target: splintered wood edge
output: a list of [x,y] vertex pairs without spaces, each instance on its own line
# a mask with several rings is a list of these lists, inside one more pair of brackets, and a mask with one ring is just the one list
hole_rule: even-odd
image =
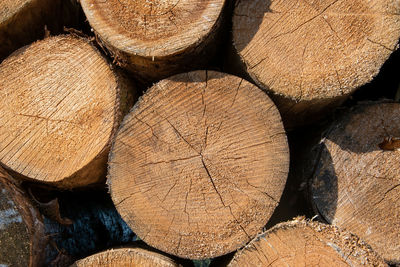
[[[107,128],[109,133],[107,138],[103,137],[103,142],[91,159],[87,159],[85,165],[81,162],[81,166],[78,170],[75,166],[71,166],[76,169],[60,177],[55,177],[61,173],[52,175],[49,179],[44,179],[43,182],[52,184],[56,186],[70,188],[82,186],[93,183],[98,182],[102,175],[98,172],[106,172],[105,166],[108,152],[111,145],[112,137],[115,133],[118,126],[123,116],[121,109],[127,103],[121,103],[120,95],[123,95],[123,99],[132,102],[132,96],[128,91],[127,86],[119,84],[123,80],[110,66],[106,60],[96,48],[87,39],[71,35],[59,35],[61,36],[52,37],[35,43],[31,45],[20,49],[13,53],[10,57],[3,61],[1,65],[2,69],[6,68],[10,64],[19,61],[32,60],[32,54],[27,59],[24,55],[29,51],[33,51],[33,49],[41,49],[40,51],[46,52],[46,46],[48,42],[53,42],[53,46],[58,42],[65,42],[60,50],[69,45],[68,42],[79,43],[79,47],[80,51],[88,51],[88,53],[95,56],[101,62],[102,68],[100,71],[97,66],[93,66],[98,72],[102,71],[108,73],[108,80],[104,80],[102,87],[106,86],[109,90],[109,94],[113,99],[109,98],[110,103],[105,103],[106,98],[103,94],[99,94],[99,98],[103,99],[101,103],[93,102],[92,105],[102,105],[106,107],[100,107],[99,112],[109,106],[110,112],[105,116],[112,117],[112,121],[106,122],[109,124],[100,127]],[[9,163],[3,161],[2,164],[18,178],[31,179],[37,180],[33,177],[30,177],[29,173],[24,173],[20,174],[18,169],[14,169]],[[56,60],[60,60],[67,55],[61,50],[57,55],[62,57]],[[88,77],[85,79],[90,83],[95,83],[96,79]],[[38,170],[35,177],[39,177],[42,171]],[[104,165],[104,170],[100,170],[99,165]],[[93,74],[87,72],[83,77]],[[70,69],[77,68],[77,66],[72,65]],[[75,80],[82,76],[77,74]],[[91,59],[87,64],[93,64]],[[49,53],[49,57],[56,57]],[[100,88],[98,85],[97,91],[99,92]],[[94,110],[91,115],[94,116]],[[32,75],[36,74],[33,71]],[[27,102],[32,101],[28,99]]]
[[[296,102],[328,99],[343,96],[347,96],[360,86],[372,80],[377,74],[382,65],[393,51],[397,49],[398,41],[400,34],[400,7],[392,0],[382,0],[365,3],[365,1],[332,1],[321,6],[320,2],[314,4],[292,1],[267,1],[259,0],[251,1],[239,0],[236,6],[233,19],[233,27],[234,45],[240,56],[246,65],[249,75],[262,87],[280,96]],[[319,46],[313,48],[310,44],[316,43],[315,37],[310,43],[311,34],[312,30],[317,30]]]
[[161,254],[140,248],[121,248],[117,249],[113,249],[98,253],[77,261],[70,267],[95,267],[99,266],[110,267],[116,266],[114,267],[124,266],[128,267],[139,266],[149,266],[147,267],[157,266],[161,267],[164,266],[166,267],[181,266],[174,261],[170,258]]
[[[247,231],[252,231],[250,233],[251,236],[254,236],[264,225],[269,218],[267,215],[263,214],[267,212],[269,214],[272,208],[272,212],[282,192],[283,185],[286,180],[287,168],[288,167],[288,147],[287,146],[286,136],[282,125],[279,113],[273,103],[264,92],[255,86],[237,77],[212,71],[200,71],[176,75],[155,85],[135,104],[130,113],[126,116],[117,134],[116,139],[112,147],[109,157],[108,180],[107,181],[114,203],[116,203],[117,210],[119,211],[123,219],[129,223],[130,227],[146,242],[163,251],[186,258],[203,259],[225,254],[241,246],[252,238],[248,235]],[[148,206],[147,211],[138,212],[130,209],[119,204],[127,205],[125,200],[135,195],[130,192],[129,189],[125,186],[122,189],[122,182],[117,182],[117,174],[124,171],[122,165],[119,165],[119,162],[125,162],[124,159],[120,159],[116,157],[120,152],[122,157],[126,153],[123,151],[116,153],[117,146],[118,150],[131,147],[133,150],[135,148],[139,149],[137,152],[142,151],[139,146],[126,144],[127,140],[121,142],[117,141],[122,137],[126,139],[126,135],[129,133],[129,136],[135,136],[136,138],[131,140],[140,140],[146,136],[145,133],[151,128],[150,137],[152,132],[160,135],[163,131],[160,132],[161,128],[168,127],[163,130],[171,132],[173,128],[176,132],[178,129],[174,128],[174,117],[167,121],[163,120],[160,126],[160,129],[156,129],[158,126],[153,128],[147,123],[143,117],[145,114],[139,113],[141,119],[132,115],[133,112],[138,112],[143,109],[146,114],[149,112],[150,116],[149,119],[160,112],[166,116],[165,112],[169,112],[157,109],[158,112],[153,113],[145,106],[149,104],[149,101],[157,101],[159,105],[156,107],[151,105],[152,108],[161,108],[162,109],[168,108],[162,105],[160,106],[160,100],[154,100],[154,94],[157,95],[166,101],[170,94],[178,96],[180,91],[183,90],[182,93],[186,92],[184,89],[186,80],[194,83],[192,85],[196,90],[192,92],[189,91],[183,95],[186,100],[195,99],[194,106],[191,108],[184,104],[183,107],[189,108],[194,115],[199,110],[200,113],[192,118],[204,120],[204,114],[214,112],[212,108],[213,105],[209,105],[208,101],[215,101],[214,94],[226,100],[226,103],[218,101],[215,102],[216,107],[227,109],[224,114],[221,114],[207,123],[209,124],[216,124],[210,130],[210,136],[208,140],[210,143],[217,142],[220,139],[215,139],[218,123],[215,120],[222,119],[222,117],[228,122],[225,117],[229,112],[234,112],[236,115],[229,115],[236,119],[229,123],[229,127],[233,127],[231,124],[235,125],[242,119],[241,116],[245,116],[237,110],[244,110],[243,105],[247,105],[248,102],[243,102],[240,107],[235,106],[235,109],[228,112],[228,110],[232,108],[232,104],[235,103],[236,106],[240,98],[240,101],[252,101],[248,100],[249,97],[254,100],[252,104],[257,107],[246,116],[255,115],[254,120],[257,121],[257,127],[262,127],[260,129],[265,129],[261,132],[258,130],[254,140],[251,139],[249,142],[248,138],[242,139],[240,141],[243,142],[243,146],[249,146],[251,151],[255,145],[252,146],[255,141],[259,145],[268,147],[268,148],[275,147],[275,149],[272,149],[274,156],[270,153],[269,154],[272,161],[269,166],[264,168],[270,168],[268,173],[272,171],[273,173],[268,179],[273,181],[273,183],[268,183],[270,186],[264,185],[265,180],[268,178],[264,177],[265,179],[260,178],[259,175],[253,174],[250,176],[252,178],[252,183],[256,183],[253,189],[251,184],[246,184],[246,179],[234,182],[239,182],[248,193],[255,194],[253,198],[249,198],[246,203],[253,207],[251,210],[247,210],[241,205],[239,210],[238,204],[235,205],[232,202],[233,207],[229,216],[229,209],[228,212],[228,217],[233,216],[233,221],[230,222],[230,230],[224,229],[218,232],[212,231],[200,233],[194,232],[192,237],[188,236],[181,242],[178,239],[182,239],[178,229],[168,231],[168,235],[174,234],[174,240],[168,239],[168,243],[161,238],[154,238],[167,229],[154,230],[151,241],[145,238],[149,236],[147,231],[149,231],[150,223],[143,224],[141,222],[154,219],[154,212],[150,219],[147,214],[150,208]],[[212,208],[213,205],[217,205],[221,200],[224,207],[220,207],[221,209],[218,214],[230,207],[226,206],[220,194],[219,196],[213,191],[219,186],[222,180],[227,179],[224,177],[228,174],[222,175],[221,177],[217,176],[219,180],[217,184],[213,184],[214,188],[211,185],[210,179],[216,183],[213,178],[207,178],[207,173],[210,176],[217,171],[214,167],[209,166],[204,169],[208,172],[205,174],[202,164],[207,165],[210,163],[210,160],[202,157],[201,155],[189,155],[189,152],[195,153],[194,147],[186,151],[189,147],[179,141],[183,149],[179,155],[175,155],[175,157],[181,158],[187,154],[188,157],[187,160],[196,165],[195,174],[192,175],[200,175],[203,178],[199,180],[203,181],[204,178],[204,187],[209,189],[211,194],[209,197],[216,203],[211,205],[211,203],[208,204]],[[206,90],[207,93],[204,94],[202,98],[202,90],[208,84],[212,88],[212,83],[222,83],[225,85],[215,91],[210,89],[210,91]],[[143,133],[144,136],[141,137],[136,135],[134,132],[128,131],[125,128],[129,127],[127,125],[129,123],[130,126],[134,122],[138,123],[139,128],[135,127],[134,129]],[[203,131],[191,129],[191,130],[186,129],[184,135],[189,134],[186,130],[191,131],[193,130],[191,138],[199,138],[199,141],[203,142],[204,140],[200,140],[203,136]],[[159,212],[159,218],[164,218],[164,220],[171,220],[158,205],[157,212]],[[237,228],[238,233],[240,233],[240,241],[236,240],[239,236],[236,237],[229,235],[230,232]],[[152,203],[142,198],[146,195],[139,195],[135,197],[140,197],[140,203],[150,205]],[[216,238],[222,242],[223,244],[208,244],[210,241],[209,239],[215,240]],[[171,85],[175,90],[169,91],[165,88],[166,83],[171,83]],[[141,164],[142,161],[140,158],[148,158],[141,154],[134,164]],[[259,141],[260,136],[268,135],[268,141],[265,141],[265,138],[261,140],[264,142]],[[177,214],[177,217],[184,216],[189,213],[184,210],[184,213]],[[186,246],[190,242],[191,246],[196,246],[196,251]],[[211,218],[216,219],[216,213],[215,206],[214,211],[208,211],[215,215]],[[263,188],[262,191],[253,191],[259,186]],[[232,89],[229,89],[226,83],[232,83]],[[188,186],[188,184],[179,186],[183,190]],[[139,193],[140,188],[136,186],[134,192]],[[264,211],[268,205],[268,212],[259,210],[262,206]],[[245,226],[241,226],[238,220],[245,222]],[[266,101],[268,104],[267,106],[261,105],[261,102]],[[205,111],[204,104],[206,101],[208,104],[205,105],[208,106],[207,111]],[[202,144],[197,143],[196,139],[191,140],[196,142],[196,148]],[[160,149],[169,142],[162,142]],[[128,168],[132,171],[136,171],[138,169],[133,167]],[[225,192],[229,202],[229,192]],[[245,198],[245,195],[240,195],[239,199]],[[171,198],[170,189],[165,197],[169,195]],[[174,100],[179,102],[183,100],[180,98]],[[176,106],[174,103],[169,103],[169,106]],[[185,196],[183,195],[181,199],[182,201],[185,201]],[[237,84],[237,89],[235,93],[235,84]],[[139,128],[144,127],[143,131],[139,130]],[[151,164],[144,164],[144,166],[150,166]],[[279,149],[282,152],[277,155]],[[124,175],[125,181],[127,181],[126,175]],[[157,140],[165,138],[158,137]],[[241,214],[239,219],[235,218]],[[249,229],[246,230],[243,227],[248,227]],[[232,211],[238,214],[233,215]],[[192,241],[186,240],[189,237]],[[205,225],[201,224],[202,229]],[[248,153],[245,153],[247,159]],[[194,189],[188,191],[194,192]],[[205,132],[209,131],[204,128]],[[187,191],[183,191],[188,195]],[[182,203],[178,203],[179,207]],[[185,222],[182,226],[186,226]],[[183,89],[178,89],[182,86]],[[276,125],[271,128],[271,125]],[[276,160],[276,157],[281,160]],[[190,199],[195,196],[190,196]],[[218,104],[218,103],[225,103],[225,104]],[[148,179],[143,177],[141,179]],[[242,114],[240,117],[238,114]],[[168,126],[170,122],[171,126]],[[225,143],[221,143],[226,146]],[[235,153],[239,153],[235,150]],[[200,186],[196,183],[196,186]],[[269,191],[276,190],[274,192]],[[131,155],[130,158],[134,157]],[[257,142],[262,142],[259,144]],[[125,167],[127,163],[124,164]],[[173,195],[176,195],[176,192]]]
[[[367,265],[372,266],[388,266],[385,262],[382,257],[377,254],[370,246],[354,234],[341,230],[335,226],[321,223],[307,219],[303,217],[297,217],[291,221],[280,223],[270,229],[259,234],[250,242],[236,253],[228,265],[228,267],[233,267],[238,266],[238,263],[241,257],[248,257],[252,254],[258,252],[257,244],[261,239],[266,240],[269,235],[276,233],[282,230],[292,229],[293,230],[301,230],[305,228],[308,228],[321,234],[320,236],[313,235],[318,241],[332,248],[332,252],[335,251],[344,261],[353,260],[361,266]],[[279,251],[276,252],[279,258]],[[266,260],[270,260],[267,257]]]
[[400,131],[397,126],[400,113],[400,104],[392,101],[367,101],[359,104],[343,112],[340,117],[330,125],[319,144],[315,147],[314,160],[307,165],[315,171],[307,179],[310,202],[314,211],[328,222],[351,231],[367,242],[387,261],[395,264],[400,262],[400,255],[397,248],[399,244],[397,226],[400,222],[397,215],[399,209],[397,203],[400,181],[398,177],[399,169],[395,167],[398,161],[398,148],[389,143],[386,147],[378,147],[388,138],[395,138],[400,136]]
[[[222,12],[225,5],[225,0],[206,0],[207,7],[203,11],[204,13],[194,27],[187,28],[183,31],[160,40],[156,38],[154,41],[146,41],[139,38],[130,37],[129,35],[134,33],[124,29],[121,25],[117,25],[115,19],[104,18],[104,9],[99,2],[92,0],[80,0],[81,4],[90,24],[95,32],[104,42],[107,46],[135,56],[153,59],[156,58],[166,58],[183,53],[186,50],[197,47],[201,42],[214,32],[216,26],[218,26],[218,22],[222,16]],[[175,5],[171,5],[171,11],[174,17],[176,15],[172,11],[173,8],[188,5],[189,7],[192,0],[177,0]],[[144,19],[152,15],[144,15]],[[152,30],[150,29],[142,29],[138,27],[139,30]],[[153,5],[151,2],[151,9],[153,9]],[[113,52],[118,56],[118,52]],[[147,24],[146,20],[142,23]],[[175,25],[172,27],[178,27]]]

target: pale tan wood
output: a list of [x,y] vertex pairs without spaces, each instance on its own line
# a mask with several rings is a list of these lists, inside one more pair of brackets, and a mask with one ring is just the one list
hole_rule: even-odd
[[72,188],[100,182],[105,180],[107,156],[113,135],[131,99],[128,90],[130,89],[125,80],[115,72],[97,50],[85,39],[64,35],[45,39],[20,50],[2,62],[0,69],[0,163],[19,178],[42,182],[64,188]]
[[32,204],[22,190],[18,187],[13,178],[0,167],[0,265],[11,266],[22,266],[37,267],[42,266],[44,261],[47,238],[45,235],[45,230],[42,217],[39,212]]
[[396,49],[400,34],[400,6],[396,0],[325,0],[321,1],[239,0],[235,8],[233,22],[233,38],[236,49],[244,63],[248,73],[257,84],[270,92],[283,116],[285,125],[291,127],[311,122],[332,110],[333,107],[338,105],[360,86],[371,81],[390,54]]
[[217,40],[221,36],[217,34],[222,20],[222,13],[226,0],[159,0],[155,1],[129,0],[111,0],[107,1],[89,0],[81,0],[81,4],[90,24],[101,41],[111,52],[119,64],[146,80],[157,80],[185,70],[192,69],[203,65],[212,58],[214,49],[211,47],[218,44]]
[[242,246],[258,233],[268,220],[278,203],[287,177],[289,156],[286,137],[278,111],[267,95],[255,86],[237,77],[212,71],[197,71],[178,75],[161,81],[150,88],[125,118],[110,152],[108,182],[113,200],[122,217],[139,237],[152,246],[171,254],[186,258],[201,259],[214,257],[231,252]]
[[315,168],[311,182],[311,199],[317,212],[330,223],[337,225],[352,232],[370,244],[372,248],[389,262],[400,263],[400,185],[399,150],[382,150],[379,146],[386,137],[400,137],[400,124],[398,119],[400,115],[400,103],[372,103],[362,105],[346,113],[339,119],[333,123],[322,140],[319,148],[315,154],[319,156],[315,167],[309,165],[305,168]]
[[273,267],[284,266],[372,266],[387,266],[382,258],[375,253],[367,244],[354,235],[340,230],[336,227],[312,221],[308,221],[301,218],[297,218],[289,222],[278,224],[271,229],[259,235],[236,254],[228,266],[231,267],[240,266],[269,266]]
[[161,254],[140,248],[121,248],[117,249],[113,249],[98,253],[80,260],[76,261],[71,267],[95,267],[99,266],[108,267],[118,267],[122,266],[127,267],[133,267],[137,266],[148,267],[175,267],[181,266],[170,258]]
[[52,31],[58,31],[62,26],[62,22],[66,22],[70,19],[68,14],[71,10],[67,12],[66,4],[59,0],[2,0],[0,3],[0,61],[17,49],[34,41],[43,37],[45,33],[45,26]]

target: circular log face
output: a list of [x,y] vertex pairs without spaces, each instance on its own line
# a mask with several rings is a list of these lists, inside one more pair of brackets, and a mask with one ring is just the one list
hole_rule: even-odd
[[396,47],[400,33],[400,7],[397,1],[393,0],[366,1],[362,0],[333,0],[317,1],[239,0],[236,6],[233,21],[233,37],[236,48],[245,63],[250,76],[263,87],[283,96],[298,100],[306,100],[335,97],[349,94],[358,87],[370,81],[378,72],[382,64]]
[[[389,261],[400,262],[400,153],[395,146],[400,147],[395,138],[400,136],[400,104],[385,104],[365,105],[359,107],[351,113],[347,114],[345,118],[334,125],[322,144],[321,155],[313,179],[311,189],[313,202],[318,212],[329,222],[351,231],[370,244],[375,251]],[[393,137],[394,139],[384,141],[388,137]]]
[[383,260],[372,251],[370,247],[354,235],[340,231],[335,227],[315,222],[299,221],[293,221],[279,224],[266,232],[261,234],[248,245],[236,254],[229,265],[230,267],[239,266],[270,266],[274,267],[283,266],[382,266],[387,266]]
[[8,168],[28,178],[48,182],[57,182],[76,173],[93,160],[109,144],[115,122],[115,111],[117,100],[117,81],[109,66],[93,47],[82,39],[65,36],[59,36],[38,42],[13,54],[0,65],[0,161]]
[[109,183],[113,200],[122,217],[143,240],[155,247],[172,254],[188,258],[211,258],[233,251],[246,243],[265,225],[278,203],[286,180],[288,169],[288,148],[285,134],[278,111],[268,96],[255,86],[239,78],[215,72],[199,71],[174,76],[156,84],[147,92],[126,117],[118,133],[110,155],[109,164]]
[[220,15],[224,4],[224,0],[158,0],[154,1],[134,0],[110,0],[106,1],[94,0],[81,0],[82,6],[91,25],[104,41],[118,49],[135,55],[160,57],[172,55],[181,52],[189,47],[197,45],[212,29]]
[[99,266],[108,267],[121,267],[119,266],[132,267],[138,266],[145,267],[169,267],[180,266],[171,259],[163,255],[153,252],[149,251],[139,248],[122,248],[118,249],[114,249],[95,254],[84,259],[80,260],[76,262],[70,267],[95,267]]

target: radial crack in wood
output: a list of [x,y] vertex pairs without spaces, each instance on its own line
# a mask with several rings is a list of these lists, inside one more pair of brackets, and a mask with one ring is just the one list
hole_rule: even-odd
[[400,35],[400,7],[396,0],[365,1],[333,0],[316,1],[240,0],[236,3],[233,21],[233,39],[236,49],[244,63],[247,72],[258,85],[271,93],[282,115],[285,126],[292,127],[313,122],[329,112],[341,103],[359,87],[371,81],[391,53],[396,49]]
[[131,0],[110,0],[106,1],[90,0],[80,0],[81,4],[90,24],[99,38],[114,56],[117,63],[146,80],[154,81],[181,72],[190,70],[203,65],[213,57],[221,35],[219,31],[222,21],[225,0],[159,0],[155,1]]
[[105,180],[107,156],[113,135],[123,115],[132,103],[132,93],[130,85],[124,77],[112,69],[107,62],[87,40],[71,36],[64,35],[45,39],[19,50],[1,63],[0,71],[0,163],[19,178],[48,183],[62,188],[72,188],[99,182]]
[[399,150],[384,150],[378,146],[384,139],[400,136],[400,125],[398,119],[400,115],[400,103],[367,103],[354,108],[332,124],[319,146],[319,158],[316,164],[315,171],[310,180],[310,197],[316,212],[329,222],[352,232],[370,244],[372,248],[389,262],[400,263],[400,184]]
[[122,217],[145,242],[161,250],[184,258],[201,259],[214,257],[228,253],[242,246],[258,233],[269,219],[278,203],[287,177],[289,157],[286,137],[278,111],[265,93],[255,86],[237,77],[212,71],[198,71],[177,75],[156,84],[148,90],[124,119],[110,153],[108,182],[113,200]]

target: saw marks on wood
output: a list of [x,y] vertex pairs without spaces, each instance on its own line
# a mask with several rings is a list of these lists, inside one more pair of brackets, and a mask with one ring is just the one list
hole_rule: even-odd
[[181,266],[171,259],[166,256],[160,254],[155,252],[150,251],[140,248],[121,248],[117,249],[113,249],[92,255],[76,262],[71,267],[95,267],[99,266],[108,267],[118,267],[122,266],[129,267],[133,267],[137,266],[144,267],[176,267]]
[[[99,179],[98,175],[104,167],[99,166],[99,161],[103,152],[103,165],[112,135],[117,122],[117,117],[119,101],[117,97],[118,90],[116,77],[103,57],[85,40],[68,36],[58,36],[35,43],[20,50],[4,61],[0,66],[0,160],[3,165],[14,172],[26,178],[50,183],[61,184],[66,183],[66,187],[84,185]],[[85,171],[83,177],[75,177],[79,171]],[[67,181],[70,177],[75,181]],[[91,166],[94,161],[96,166]]]
[[400,263],[400,176],[399,161],[400,155],[398,150],[382,150],[379,146],[386,138],[400,136],[399,118],[400,114],[400,105],[397,103],[375,104],[362,105],[347,113],[344,117],[333,124],[331,129],[323,140],[321,147],[320,158],[313,176],[311,187],[312,199],[316,209],[327,221],[340,227],[345,228],[369,243],[375,251],[384,257],[387,261]]
[[168,56],[177,53],[197,43],[205,37],[214,25],[219,16],[224,3],[224,0],[159,0],[155,1],[129,0],[111,0],[107,1],[87,0],[83,0],[82,4],[89,21],[96,32],[108,43],[115,45],[119,49],[144,56],[150,57]]
[[319,223],[296,219],[293,221],[279,224],[266,232],[261,234],[236,254],[228,266],[232,267],[239,266],[269,266],[273,267],[284,266],[380,266],[387,266],[383,260],[365,243],[355,236],[349,233],[341,231],[335,227]]
[[216,72],[206,71],[197,71],[178,75],[162,81],[150,88],[125,119],[118,133],[109,158],[109,184],[113,200],[122,217],[140,238],[150,245],[167,252],[181,257],[198,259],[215,257],[232,251],[244,245],[265,225],[278,203],[287,177],[288,167],[288,148],[285,134],[278,111],[267,95],[253,85],[237,77]]
[[225,0],[159,0],[155,1],[129,0],[111,0],[107,1],[93,0],[81,0],[82,6],[90,24],[101,41],[107,47],[114,57],[116,62],[136,75],[141,79],[154,81],[204,65],[213,58],[220,39],[219,31]]
[[[278,98],[278,107],[287,105],[289,101],[295,101],[290,107],[298,112],[305,108],[295,107],[296,102],[307,101],[309,109],[315,108],[318,114],[320,105],[329,105],[329,101],[323,100],[328,99],[339,104],[338,97],[348,95],[360,86],[370,81],[378,72],[383,63],[396,48],[400,34],[400,6],[396,0],[370,0],[366,1],[356,0],[325,0],[321,1],[275,0],[239,0],[235,8],[233,22],[233,36],[235,46],[246,66],[248,73],[260,86],[285,98]],[[293,114],[289,108],[285,107],[288,113]],[[310,113],[309,119],[313,117]]]

